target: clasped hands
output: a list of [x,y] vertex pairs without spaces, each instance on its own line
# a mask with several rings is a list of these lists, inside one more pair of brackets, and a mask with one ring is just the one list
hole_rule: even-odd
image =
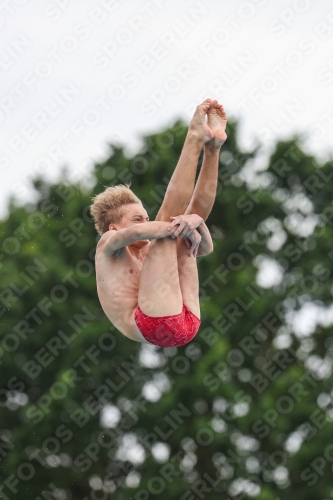
[[196,214],[191,214],[187,215],[180,215],[176,217],[169,217],[172,221],[167,229],[169,231],[172,238],[176,238],[178,236],[184,239],[186,245],[188,249],[191,248],[189,255],[197,256],[198,250],[202,237],[196,229],[204,222],[202,218]]

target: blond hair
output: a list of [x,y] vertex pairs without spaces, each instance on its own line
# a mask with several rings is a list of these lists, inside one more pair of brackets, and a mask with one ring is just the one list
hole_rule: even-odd
[[136,203],[142,204],[141,200],[137,197],[129,187],[131,184],[120,184],[108,187],[103,192],[91,198],[94,202],[90,207],[90,212],[95,222],[95,228],[100,235],[108,231],[109,224],[113,223],[114,224],[120,223],[123,216],[122,206],[127,204]]

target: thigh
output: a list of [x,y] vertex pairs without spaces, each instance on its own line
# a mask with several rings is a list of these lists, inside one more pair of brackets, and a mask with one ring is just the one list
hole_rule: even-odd
[[177,237],[177,250],[178,268],[180,287],[183,301],[190,311],[200,319],[199,286],[199,282],[197,264],[197,259],[192,256],[189,256],[187,247],[183,238]]
[[171,222],[170,216],[176,216],[181,215],[185,212],[180,212],[176,210],[173,210],[169,211],[164,208],[163,209],[163,205],[159,210],[155,218],[155,221],[162,221]]
[[[183,238],[178,237],[176,238],[177,244],[177,251],[178,271],[180,291],[183,301],[190,311],[199,318],[201,317],[200,313],[199,292],[199,282],[197,264],[197,259],[193,257],[188,257],[188,249],[187,249]],[[155,220],[170,221],[170,215],[176,216],[182,214],[176,214],[174,213],[170,214],[162,210],[161,209],[158,213]],[[186,209],[185,214],[197,213],[191,199],[190,203]],[[154,240],[158,242],[162,240]]]
[[144,262],[141,273],[138,297],[138,304],[143,313],[155,317],[172,315],[181,313],[182,307],[182,298],[178,273],[177,250],[177,244],[176,239],[167,238],[152,240]]

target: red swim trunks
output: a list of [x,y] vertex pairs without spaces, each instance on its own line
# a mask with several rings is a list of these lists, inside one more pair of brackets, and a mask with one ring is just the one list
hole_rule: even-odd
[[183,346],[192,340],[195,336],[201,324],[201,320],[192,313],[184,304],[181,313],[174,315],[159,317],[153,317],[145,315],[137,305],[135,312],[135,320],[138,328],[146,340],[151,343],[163,347],[170,347]]

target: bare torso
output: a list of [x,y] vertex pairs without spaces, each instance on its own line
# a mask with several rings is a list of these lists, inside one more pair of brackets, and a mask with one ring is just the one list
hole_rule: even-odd
[[127,246],[119,250],[111,256],[107,256],[103,247],[104,243],[100,242],[97,246],[95,259],[96,271],[97,292],[103,310],[106,315],[114,326],[121,332],[130,339],[145,343],[149,343],[144,338],[138,329],[134,317],[134,312],[138,304],[138,298],[140,277],[143,264],[150,245],[150,242],[139,250],[135,250]]

